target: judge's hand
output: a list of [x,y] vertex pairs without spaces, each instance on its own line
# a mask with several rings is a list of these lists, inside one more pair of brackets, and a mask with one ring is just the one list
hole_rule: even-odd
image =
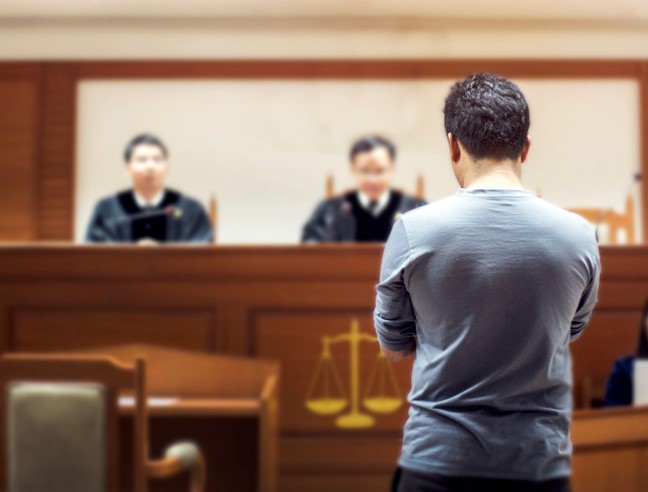
[[139,240],[138,239],[137,245],[140,246],[155,246],[160,244],[159,242],[153,239],[149,238],[143,238]]

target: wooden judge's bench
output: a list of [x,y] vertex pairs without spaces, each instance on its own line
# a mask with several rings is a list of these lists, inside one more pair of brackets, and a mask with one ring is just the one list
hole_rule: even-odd
[[[382,249],[381,245],[335,245],[275,247],[173,246],[150,248],[106,246],[30,245],[0,245],[0,349],[4,352],[64,351],[133,343],[157,345],[170,348],[272,359],[280,361],[279,491],[387,491],[399,450],[401,431],[406,415],[411,361],[392,365],[380,356],[373,334],[372,311]],[[604,382],[615,358],[634,351],[642,308],[648,296],[648,248],[642,247],[602,248],[603,273],[599,305],[583,337],[572,345],[576,405],[581,409],[600,398]],[[575,467],[574,492],[607,492],[648,490],[648,408],[613,410],[576,410],[574,421]],[[235,437],[223,434],[222,447]],[[221,374],[234,379],[237,374]]]

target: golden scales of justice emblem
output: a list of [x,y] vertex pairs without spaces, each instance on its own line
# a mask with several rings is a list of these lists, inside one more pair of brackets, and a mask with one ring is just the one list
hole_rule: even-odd
[[[338,416],[334,423],[341,428],[366,428],[375,425],[375,418],[368,413],[362,413],[360,406],[360,346],[362,342],[370,342],[376,344],[377,338],[360,331],[358,319],[353,318],[350,331],[333,337],[322,337],[322,352],[306,398],[306,407],[313,413],[324,416],[339,414],[348,406],[350,397],[351,405],[348,413]],[[378,354],[362,399],[362,407],[374,414],[388,414],[396,411],[402,406],[403,401],[393,369],[379,349]],[[348,397],[331,354],[331,344],[348,343],[350,347],[350,393]]]

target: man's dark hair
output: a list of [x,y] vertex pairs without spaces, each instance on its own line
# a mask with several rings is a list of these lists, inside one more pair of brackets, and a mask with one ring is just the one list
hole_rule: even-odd
[[130,162],[133,153],[135,148],[140,145],[146,145],[157,146],[162,152],[165,158],[169,157],[168,156],[168,150],[164,143],[156,136],[152,134],[148,133],[144,133],[136,136],[130,140],[125,148],[124,153],[124,159],[126,163]]
[[452,134],[472,157],[476,159],[490,158],[495,159],[517,159],[524,149],[527,139],[530,122],[528,104],[519,87],[510,80],[488,73],[476,73],[457,83],[452,87],[445,101],[444,114],[445,131]]
[[369,152],[375,149],[383,147],[386,148],[393,162],[396,157],[396,147],[391,141],[379,135],[370,135],[358,139],[352,146],[350,152],[350,161],[352,162],[357,154]]

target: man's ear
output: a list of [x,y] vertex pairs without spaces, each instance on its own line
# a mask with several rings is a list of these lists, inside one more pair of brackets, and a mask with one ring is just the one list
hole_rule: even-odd
[[520,162],[523,163],[526,161],[531,144],[531,137],[527,136],[525,145],[520,156]]
[[461,149],[459,145],[458,141],[454,135],[450,131],[447,135],[449,147],[451,161],[453,164],[459,161],[461,157]]

